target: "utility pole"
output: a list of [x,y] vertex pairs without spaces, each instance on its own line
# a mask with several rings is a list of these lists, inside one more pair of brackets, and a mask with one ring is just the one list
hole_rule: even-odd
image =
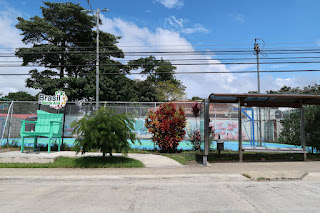
[[[258,43],[257,44],[257,39],[255,39],[254,48],[255,53],[257,57],[257,77],[258,89],[258,93],[259,95],[261,91],[260,90],[260,80],[259,63],[259,59],[260,47]],[[258,113],[258,121],[259,137],[259,145],[262,146],[262,134],[261,117],[261,109],[259,106]]]
[[100,73],[99,66],[99,26],[100,10],[101,9],[97,8],[96,15],[96,29],[97,33],[96,40],[96,110],[100,109],[99,108],[99,71]]
[[[100,109],[99,108],[99,77],[100,73],[99,68],[100,68],[99,59],[99,34],[100,30],[99,29],[100,11],[104,12],[105,11],[110,11],[107,9],[101,9],[97,8],[97,11],[92,10],[85,10],[87,9],[80,11],[84,13],[89,13],[91,12],[95,14],[96,24],[96,29],[97,33],[96,40],[96,110]],[[91,8],[91,5],[89,4],[90,5]],[[88,2],[89,3],[89,0]]]

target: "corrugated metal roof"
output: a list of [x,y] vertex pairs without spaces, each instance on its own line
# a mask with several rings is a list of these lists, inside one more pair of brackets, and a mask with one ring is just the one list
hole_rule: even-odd
[[260,107],[300,107],[303,105],[320,105],[320,95],[296,94],[218,94],[212,93],[209,97],[209,101],[213,103],[238,103],[238,100],[240,100],[242,106],[246,106],[253,107],[255,106]]

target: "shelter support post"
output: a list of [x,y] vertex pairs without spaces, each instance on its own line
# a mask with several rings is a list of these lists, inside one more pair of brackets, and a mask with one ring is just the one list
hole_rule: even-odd
[[[64,146],[64,141],[65,127],[65,118],[66,116],[68,104],[67,106],[67,103],[64,109],[63,118],[62,133],[62,145],[61,143],[62,147],[64,147],[63,144]],[[60,143],[59,144],[60,146]]]
[[210,145],[209,140],[209,99],[205,99],[204,108],[204,150],[203,161],[203,165],[207,166],[207,159],[209,152]]
[[[303,151],[307,151],[306,150],[306,146],[305,133],[305,128],[304,113],[304,109],[302,105],[300,108],[300,133],[301,145],[303,149]],[[305,152],[304,155],[304,161],[308,160],[307,159],[307,153]]]
[[243,158],[242,141],[242,131],[241,114],[241,100],[239,97],[238,102],[238,135],[239,151],[239,161],[242,162],[243,162]]

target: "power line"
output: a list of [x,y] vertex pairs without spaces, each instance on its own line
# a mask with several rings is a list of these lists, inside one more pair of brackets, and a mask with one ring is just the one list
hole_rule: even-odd
[[[143,51],[122,51],[121,49],[117,50],[106,50],[113,53],[125,52],[123,53],[171,53],[192,52],[249,52],[253,52],[253,51],[246,48],[238,49],[224,49],[196,50],[192,50],[188,49],[178,49],[180,50],[172,49],[153,50]],[[44,52],[42,47],[36,48],[38,47],[24,48],[16,48],[16,50],[37,50],[35,49],[43,50],[38,52],[22,53],[20,54],[25,54],[46,53],[66,53],[66,49],[67,50],[78,49],[92,49],[96,47],[91,46],[89,47],[55,47],[52,49],[48,48],[47,50],[52,52]],[[290,52],[309,51],[320,51],[320,49],[318,48],[311,48],[305,49],[307,48],[300,49],[296,48],[292,49],[277,49],[272,48],[268,49],[264,49],[264,51],[269,52],[286,52],[292,51]],[[74,53],[74,52],[78,53],[87,52],[95,52],[92,50],[93,51],[87,50],[82,51],[78,50],[80,51],[68,51],[67,53]],[[117,47],[115,46],[100,46],[101,49],[109,47]],[[57,49],[61,49],[64,51],[57,51]],[[0,49],[4,49],[5,48],[0,48]],[[5,52],[6,54],[9,52]],[[15,52],[12,53],[15,54]]]
[[[237,55],[250,54],[254,51],[215,51],[211,50],[201,51],[196,50],[194,51],[139,51],[132,52],[110,51],[105,51],[101,53],[100,52],[100,56],[106,56],[110,57],[110,54],[123,53],[127,56],[148,56],[152,55],[155,56],[177,56],[181,55],[185,56],[190,55],[188,56],[197,55],[207,55],[207,56],[211,55],[215,56],[216,55]],[[72,55],[72,54],[77,55],[93,55],[97,54],[93,51],[76,51],[62,52],[58,52],[54,51],[56,52],[42,52],[24,53],[20,53],[20,57],[24,55],[51,55],[55,54]],[[316,50],[318,51],[290,51],[292,52],[280,50],[268,52],[269,51],[264,51],[265,54],[273,55],[274,54],[310,54],[318,54],[320,53],[320,49]],[[19,57],[19,56],[15,55],[15,53],[8,53],[2,52],[4,53],[0,53],[0,57]]]
[[[59,49],[67,50],[72,49],[93,49],[96,47],[91,45],[89,46],[68,46],[64,47],[60,46],[49,46],[43,45],[45,46],[29,47],[3,47],[1,48],[0,46],[0,49],[16,50],[35,49],[42,49],[48,47],[46,48]],[[100,48],[115,48],[132,47],[136,47],[136,48],[140,47],[146,49],[151,49],[147,47],[149,46],[134,46],[106,45],[100,45]],[[280,51],[281,50],[289,50],[287,51],[294,50],[307,50],[318,49],[316,48],[312,48],[304,49],[307,47],[281,47]],[[173,49],[168,49],[158,48],[161,47],[166,47],[161,45],[160,45],[158,46],[154,46],[158,49],[171,51]],[[265,50],[273,50],[271,51],[279,50],[279,48],[277,49],[273,48],[269,48]],[[191,47],[190,45],[170,45],[173,46],[184,46]],[[246,50],[249,48],[236,48],[238,50]],[[215,49],[215,51],[224,50],[229,50],[227,49]],[[179,49],[182,50],[190,50],[190,48],[186,48],[188,49]],[[176,49],[175,47],[174,51]],[[236,49],[235,48],[231,48],[234,49]],[[121,50],[122,49],[118,50],[121,51]],[[206,45],[201,45],[204,46]]]
[[[220,71],[222,72],[216,71],[202,72],[198,72],[192,71],[194,72],[177,72],[173,73],[169,72],[166,72],[156,73],[160,75],[163,74],[175,74],[173,75],[180,74],[239,74],[252,73],[256,73],[257,71]],[[285,73],[304,72],[320,72],[320,70],[279,70],[277,71],[259,71],[261,73]],[[100,75],[145,75],[147,74],[139,73],[100,73]],[[0,73],[0,75],[4,76],[13,76],[18,75],[16,76],[23,75],[30,75],[30,73]],[[81,73],[82,76],[93,75],[97,75],[94,73]],[[58,73],[54,75],[53,74],[47,75],[50,76],[61,76]],[[69,76],[70,77],[68,74],[65,74],[65,76]]]
[[[97,66],[94,64],[81,64],[75,65],[71,64],[61,65],[56,64],[52,65],[25,65],[25,66],[13,64],[0,64],[0,67],[86,67]],[[258,63],[253,62],[235,62],[237,63],[229,62],[226,63],[171,63],[171,65],[176,66],[188,66],[207,65],[254,65]],[[276,62],[259,62],[259,64],[319,64],[320,62],[320,61],[289,61],[287,62],[280,61]],[[101,64],[100,67],[117,66],[127,66],[127,64]],[[144,66],[149,64],[143,63],[140,64],[130,64],[129,66],[133,67],[138,66]]]
[[[218,61],[229,60],[256,60],[256,58],[251,58],[244,57],[240,58],[188,58],[174,59],[170,59],[170,61],[213,61],[220,60]],[[316,56],[306,56],[308,57],[300,56],[288,57],[290,56],[286,57],[273,57],[259,58],[259,60],[281,60],[300,59],[320,59],[320,57]],[[22,63],[24,61],[20,60],[22,61],[0,61],[0,63],[10,62],[14,62],[16,63],[20,62]],[[116,61],[123,62],[128,62],[133,60],[119,59]],[[159,59],[155,59],[155,61],[162,61]],[[17,56],[12,56],[15,57]]]
[[[253,44],[249,43],[217,43],[197,44],[192,44],[188,45],[184,44],[174,44],[166,41],[150,40],[148,41],[151,42],[156,42],[158,43],[154,45],[150,45],[152,44],[141,46],[143,45],[132,45],[132,42],[123,43],[123,42],[117,46],[130,47],[136,47],[155,46],[233,46],[240,46],[245,45],[249,46]],[[283,45],[302,44],[319,44],[320,42],[316,41],[311,41],[313,42],[307,41],[303,41],[301,42],[279,42],[269,43],[268,41],[268,45]],[[75,42],[72,44],[92,44],[95,42]],[[21,43],[16,42],[6,43],[0,43],[0,45],[16,44],[21,45]],[[122,46],[126,44],[130,44],[131,45],[124,46]]]

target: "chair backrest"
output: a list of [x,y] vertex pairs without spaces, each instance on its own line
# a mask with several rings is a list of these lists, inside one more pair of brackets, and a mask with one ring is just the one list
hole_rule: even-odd
[[[63,114],[55,114],[46,112],[41,110],[37,110],[37,122],[35,127],[35,131],[38,132],[50,132],[50,121],[61,121],[63,117]],[[60,127],[59,123],[54,123],[53,126],[53,134],[55,134],[59,133]]]

